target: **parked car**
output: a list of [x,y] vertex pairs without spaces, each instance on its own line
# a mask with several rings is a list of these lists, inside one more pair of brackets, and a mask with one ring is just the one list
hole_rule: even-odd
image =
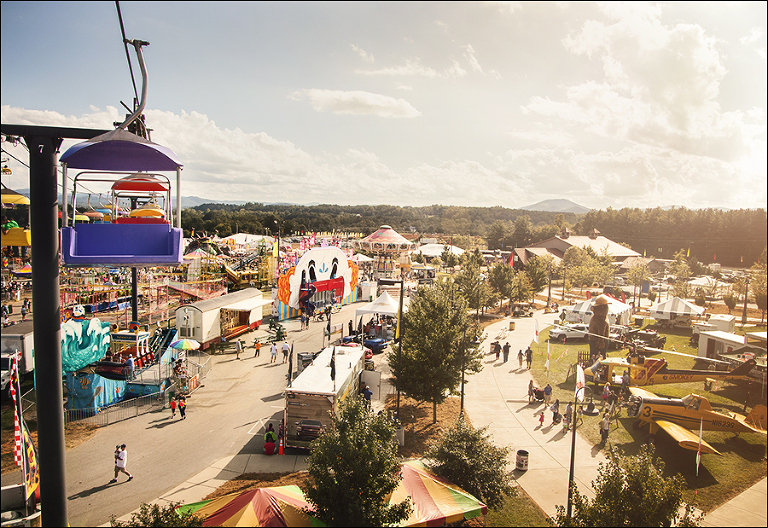
[[582,339],[588,336],[588,325],[584,324],[566,324],[568,325],[556,326],[549,332],[550,340],[577,339]]
[[[388,343],[385,339],[381,338],[372,338],[364,340],[364,346],[370,348],[374,355],[383,352],[386,348]],[[342,339],[343,344],[355,342],[356,336],[347,336]]]
[[309,438],[313,439],[319,437],[324,432],[324,428],[321,422],[317,420],[303,419],[296,423],[296,434],[301,439],[305,439]]

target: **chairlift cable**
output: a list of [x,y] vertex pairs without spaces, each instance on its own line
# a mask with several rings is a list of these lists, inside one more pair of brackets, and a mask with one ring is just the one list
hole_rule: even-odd
[[[138,94],[131,62],[130,57],[128,46],[128,41],[125,34],[124,27],[119,2],[118,0],[115,1],[121,32],[122,38],[125,50],[134,91],[135,97],[135,101],[139,100],[138,99]],[[136,103],[134,102],[134,107]]]

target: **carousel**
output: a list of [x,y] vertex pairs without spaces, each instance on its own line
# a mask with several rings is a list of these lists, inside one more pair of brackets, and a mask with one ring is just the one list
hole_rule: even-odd
[[387,225],[382,225],[377,231],[357,242],[356,247],[371,253],[375,256],[372,264],[372,268],[376,278],[391,278],[399,268],[403,274],[410,269],[410,260],[408,253],[415,245]]

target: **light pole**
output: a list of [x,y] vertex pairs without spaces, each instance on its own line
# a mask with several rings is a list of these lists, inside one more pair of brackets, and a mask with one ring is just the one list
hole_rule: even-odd
[[399,280],[391,279],[380,279],[380,283],[383,285],[396,285],[399,281],[400,287],[400,293],[396,336],[398,340],[397,373],[396,382],[397,396],[396,413],[399,420],[400,398],[400,383],[399,383],[401,372],[402,336],[401,326],[402,324],[403,306],[404,286],[404,281],[401,268],[401,277]]
[[562,297],[562,301],[565,301],[566,280],[566,273],[567,267],[563,261],[563,284]]
[[567,509],[567,518],[570,519],[572,512],[572,491],[574,480],[575,451],[576,431],[576,420],[577,412],[576,407],[578,400],[579,391],[583,391],[588,388],[585,385],[576,389],[574,396],[574,403],[572,408],[570,420],[573,427],[569,476],[568,496]]

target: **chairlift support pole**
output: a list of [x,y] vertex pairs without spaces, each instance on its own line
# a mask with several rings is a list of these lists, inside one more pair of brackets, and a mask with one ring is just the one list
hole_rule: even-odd
[[43,524],[49,526],[68,526],[67,505],[64,432],[64,420],[61,406],[63,399],[62,379],[59,283],[58,201],[57,192],[57,153],[63,139],[90,139],[108,131],[104,130],[1,124],[0,133],[23,137],[29,151],[30,209],[31,241],[35,251],[35,265],[32,271],[34,315],[33,322],[34,344],[38,357],[34,374],[37,389],[38,415],[38,456],[40,467],[40,486]]

